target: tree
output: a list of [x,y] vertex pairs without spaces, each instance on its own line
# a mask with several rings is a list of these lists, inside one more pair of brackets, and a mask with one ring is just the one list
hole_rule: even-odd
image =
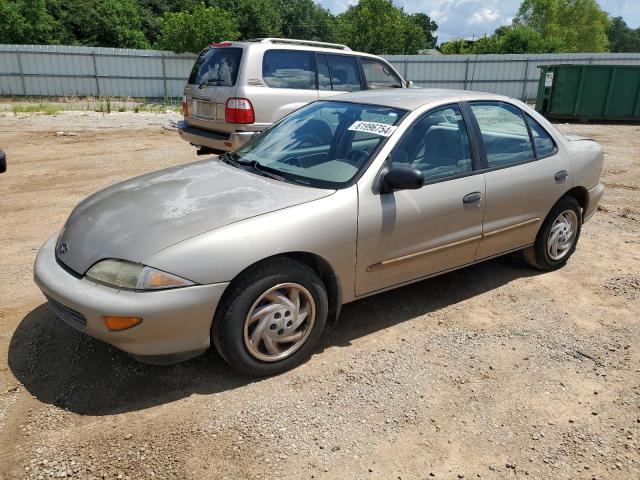
[[456,39],[445,43],[440,47],[444,54],[511,54],[534,53],[552,53],[562,51],[563,45],[555,37],[544,38],[537,32],[531,28],[521,25],[501,26],[490,36],[484,36],[474,41],[461,39]]
[[1,0],[0,5],[0,43],[37,44],[59,44],[63,30],[62,26],[48,13],[45,0]]
[[420,48],[427,49],[432,49],[436,47],[437,43],[437,36],[434,35],[438,28],[437,23],[430,18],[427,14],[419,12],[414,14],[409,17],[414,23],[420,27],[424,34],[425,40],[425,45]]
[[428,42],[421,27],[415,22],[401,9],[394,6],[391,0],[360,0],[358,4],[351,6],[337,19],[338,23],[337,36],[339,41],[348,45],[353,49],[376,54],[414,54]]
[[625,21],[620,17],[611,18],[611,23],[607,31],[607,35],[609,42],[609,50],[612,52],[640,52],[640,28],[634,30],[628,27]]
[[156,46],[161,49],[171,50],[178,53],[185,52],[198,52],[212,42],[238,39],[240,35],[236,22],[232,15],[227,11],[215,6],[207,7],[203,2],[188,12],[165,13],[160,23],[160,32]]
[[245,39],[281,36],[281,16],[277,7],[276,0],[217,0],[212,2],[214,5],[227,11],[234,17],[241,39]]
[[327,10],[317,4],[312,0],[277,0],[277,8],[280,13],[282,21],[281,29],[283,36],[287,38],[316,40],[332,42],[335,41],[336,29],[335,17]]
[[76,0],[72,2],[65,2],[61,12],[62,20],[67,26],[77,44],[95,46],[127,48],[149,48],[150,45],[142,31],[142,18],[139,6],[135,0]]
[[545,38],[552,38],[556,42],[563,44],[566,52],[603,52],[608,50],[608,39],[606,34],[609,24],[609,17],[600,7],[597,0],[524,0],[521,5],[514,21],[515,25],[523,25],[531,28]]

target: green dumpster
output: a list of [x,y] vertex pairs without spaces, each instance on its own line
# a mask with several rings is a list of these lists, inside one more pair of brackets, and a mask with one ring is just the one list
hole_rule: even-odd
[[640,121],[640,66],[630,65],[589,65],[561,64],[540,66],[541,73],[536,103],[536,110],[548,118],[586,121],[597,120]]

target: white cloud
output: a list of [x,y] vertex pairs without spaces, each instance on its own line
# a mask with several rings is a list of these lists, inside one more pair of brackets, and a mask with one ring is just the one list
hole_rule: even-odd
[[471,25],[482,25],[492,23],[500,18],[500,11],[488,8],[484,8],[479,11],[474,12],[468,22]]

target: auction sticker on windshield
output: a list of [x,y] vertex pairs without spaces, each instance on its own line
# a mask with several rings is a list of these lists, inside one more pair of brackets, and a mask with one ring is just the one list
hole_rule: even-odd
[[347,130],[355,131],[364,132],[382,136],[388,137],[395,131],[396,127],[382,123],[362,121],[355,121]]

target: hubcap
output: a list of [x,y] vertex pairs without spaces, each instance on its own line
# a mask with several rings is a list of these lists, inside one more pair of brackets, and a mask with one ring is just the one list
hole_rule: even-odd
[[249,310],[244,325],[244,339],[245,345],[251,355],[260,360],[270,362],[278,361],[288,357],[298,350],[304,343],[311,332],[315,319],[315,303],[311,294],[305,287],[294,283],[278,284],[260,295]]
[[565,210],[556,217],[550,230],[547,245],[547,252],[550,258],[554,261],[560,260],[568,254],[575,241],[575,237],[578,225],[578,219],[576,213],[572,210]]

